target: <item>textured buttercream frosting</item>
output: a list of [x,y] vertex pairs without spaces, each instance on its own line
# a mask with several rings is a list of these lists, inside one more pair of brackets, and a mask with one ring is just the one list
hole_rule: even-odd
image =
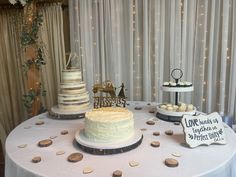
[[86,113],[85,118],[85,128],[84,133],[85,135],[90,141],[95,142],[109,143],[114,142],[118,142],[126,140],[133,136],[134,132],[134,126],[133,113],[128,110],[124,108],[117,108],[110,107],[106,108],[103,108],[95,109],[91,111]]
[[86,84],[82,81],[81,80],[81,71],[77,69],[72,69],[68,70],[63,70],[62,73],[62,82],[60,85],[60,92],[58,95],[58,107],[63,110],[68,111],[81,111],[89,108],[89,95],[87,91],[86,90]]

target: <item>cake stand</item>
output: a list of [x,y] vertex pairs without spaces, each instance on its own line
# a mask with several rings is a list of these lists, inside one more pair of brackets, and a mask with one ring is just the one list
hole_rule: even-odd
[[68,109],[68,111],[60,109],[59,109],[58,105],[54,105],[56,106],[53,106],[49,112],[49,116],[52,118],[57,119],[81,119],[85,117],[85,113],[91,110],[92,108],[91,104],[89,107],[79,111],[69,111]]
[[140,130],[135,130],[134,135],[130,138],[126,140],[114,143],[107,143],[93,142],[88,139],[84,134],[84,129],[81,129],[76,132],[75,137],[79,147],[84,151],[91,154],[102,155],[115,154],[125,152],[133,149],[137,147],[141,144],[143,137],[143,136]]
[[[181,78],[182,78],[183,74],[182,70],[180,69],[173,69],[171,73],[172,78],[175,80],[176,86],[162,86],[162,90],[166,92],[175,92],[175,105],[178,105],[179,97],[179,93],[182,92],[191,92],[195,89],[194,88],[192,85],[188,86],[178,86],[178,83]],[[184,114],[185,115],[195,115],[197,110],[195,106],[192,111],[180,112],[172,111],[168,111],[160,108],[161,103],[156,107],[157,111],[156,116],[161,119],[168,121],[177,122],[175,121],[180,122]]]

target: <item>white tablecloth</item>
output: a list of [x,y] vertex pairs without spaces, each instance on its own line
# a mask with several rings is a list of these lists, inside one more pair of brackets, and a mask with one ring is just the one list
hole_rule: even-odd
[[[154,125],[148,125],[144,122],[156,116],[148,111],[156,107],[154,102],[150,107],[144,102],[131,102],[128,108],[134,113],[135,123],[135,127],[139,129],[146,128],[147,130],[143,132],[144,138],[142,144],[135,149],[124,153],[112,155],[93,155],[83,152],[79,149],[74,141],[74,135],[78,128],[84,127],[84,119],[74,120],[55,120],[48,118],[46,113],[27,120],[18,126],[11,132],[6,141],[6,160],[5,177],[36,177],[40,176],[55,177],[111,177],[114,170],[121,170],[123,173],[123,177],[190,177],[194,176],[209,177],[236,177],[236,135],[231,128],[226,128],[227,140],[227,145],[219,145],[201,146],[194,149],[188,148],[184,143],[184,138],[182,126],[160,120]],[[84,157],[81,162],[71,163],[67,161],[68,154],[79,151],[83,153]],[[51,146],[43,148],[38,147],[37,143],[41,140],[49,138],[51,136],[57,136],[54,140]],[[174,168],[166,167],[163,162],[168,157],[176,158],[179,162],[179,166]],[[150,146],[150,142],[155,140],[160,141],[161,145],[158,149]],[[95,170],[89,174],[83,174],[83,168],[88,166]],[[34,156],[41,156],[42,160],[40,163],[32,163],[31,160]],[[136,167],[130,167],[128,162],[133,160],[137,161],[141,164]],[[166,129],[171,129],[175,132],[173,136],[169,136],[164,133]],[[42,125],[34,125],[38,120],[42,120],[46,123]],[[160,131],[161,135],[156,137],[151,134],[155,131]],[[171,154],[175,152],[180,153],[182,157],[173,157]],[[64,135],[59,134],[63,130],[68,130],[70,134]],[[62,155],[55,155],[60,150],[67,152]],[[135,110],[134,106],[141,106],[143,110]],[[28,144],[25,148],[16,147],[23,144]]]

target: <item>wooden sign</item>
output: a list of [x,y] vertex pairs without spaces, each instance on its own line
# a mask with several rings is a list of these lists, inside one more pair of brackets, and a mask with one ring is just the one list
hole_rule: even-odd
[[183,128],[184,128],[185,138],[186,143],[192,148],[196,147],[200,145],[209,145],[214,143],[217,144],[226,144],[226,137],[224,127],[223,125],[221,116],[216,112],[215,112],[208,115],[202,115],[196,116],[184,115],[181,121]]

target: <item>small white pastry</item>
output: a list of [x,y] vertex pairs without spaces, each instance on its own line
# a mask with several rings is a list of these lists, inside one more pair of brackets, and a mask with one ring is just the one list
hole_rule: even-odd
[[172,104],[166,104],[167,107],[172,107]]
[[173,107],[171,106],[169,106],[165,109],[168,111],[173,111]]
[[178,82],[178,85],[183,86],[184,86],[184,82]]
[[189,86],[193,84],[190,82],[185,81],[184,84],[184,85]]
[[187,111],[193,111],[194,107],[192,104],[188,104],[190,105],[187,105]]
[[176,86],[176,83],[172,82],[170,82],[171,87],[172,86]]
[[180,112],[185,112],[186,111],[186,107],[182,106],[180,106],[177,111]]
[[186,104],[184,103],[180,103],[179,107],[180,106],[186,107]]
[[162,109],[166,109],[168,107],[165,105],[160,105],[161,110]]
[[171,106],[173,107],[173,111],[177,111],[178,108],[180,108],[176,105]]
[[165,86],[169,86],[170,85],[169,82],[164,82],[163,85]]

